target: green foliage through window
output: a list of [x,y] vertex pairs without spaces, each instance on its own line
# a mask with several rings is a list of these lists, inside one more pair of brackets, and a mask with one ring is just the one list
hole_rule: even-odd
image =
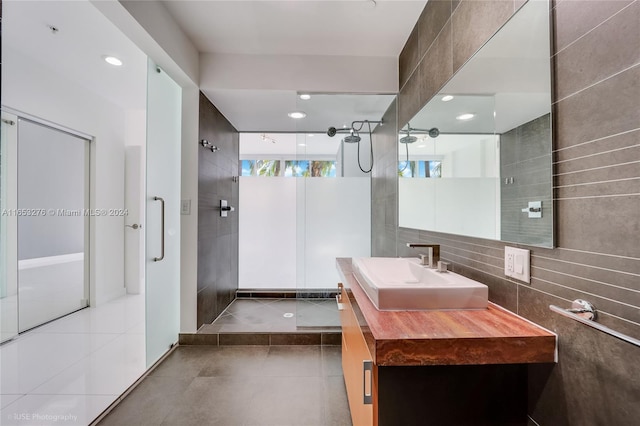
[[[242,170],[241,176],[273,176],[296,177],[336,177],[336,161],[306,160],[241,160]],[[284,167],[281,166],[284,162]]]
[[442,176],[442,162],[430,160],[431,161],[421,160],[419,161],[400,161],[398,164],[398,173],[400,177],[407,178],[438,178]]

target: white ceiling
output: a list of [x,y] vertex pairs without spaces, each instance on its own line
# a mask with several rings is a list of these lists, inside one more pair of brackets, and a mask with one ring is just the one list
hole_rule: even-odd
[[[125,109],[146,109],[146,56],[92,5],[85,1],[3,1],[2,43],[3,47],[14,49],[40,63],[45,68],[66,76],[70,79]],[[112,55],[120,58],[125,64],[121,67],[115,67],[107,64],[103,59],[104,55]],[[59,31],[53,33],[48,26],[55,26]]]
[[323,133],[318,134],[266,133],[240,133],[240,159],[275,159],[301,156],[305,158],[321,157],[334,159],[338,151],[342,137],[336,136],[332,138]]
[[228,53],[252,55],[394,56],[398,56],[427,1],[413,0],[368,0],[314,1],[310,0],[286,1],[204,1],[174,0],[164,2],[168,10],[199,51],[205,53]]
[[[397,58],[426,1],[378,0],[376,4],[368,0],[316,1],[191,1],[173,0],[162,3],[201,53],[201,75],[207,80],[202,90],[239,131],[293,131],[310,132],[325,131],[328,126],[339,127],[354,120],[379,120],[387,109],[397,88]],[[64,75],[125,109],[141,109],[146,107],[146,56],[88,1],[9,1],[3,2],[3,45],[22,52],[53,71]],[[235,82],[207,75],[210,61],[219,62],[220,54],[250,64],[259,57],[261,61],[281,66],[256,66],[251,75],[230,70],[226,72],[238,75]],[[300,101],[297,94],[315,87],[317,93],[349,93],[341,96],[314,96],[311,101]],[[119,56],[125,65],[118,69],[103,62],[104,55]],[[286,114],[295,109],[302,109],[309,115],[303,120],[293,121]],[[284,73],[291,62],[299,65],[295,72]],[[51,24],[60,30],[55,34],[48,28]]]
[[[379,120],[390,104],[392,97],[358,97],[362,94],[396,93],[397,89],[397,59],[426,2],[417,0],[401,1],[396,0],[288,1],[186,1],[164,1],[166,8],[201,54],[201,89],[239,131],[317,131],[342,122],[362,119]],[[313,100],[305,104],[300,104],[297,93],[308,90],[318,93],[351,93],[349,97],[326,97],[321,106],[316,107]],[[308,115],[304,120],[293,121],[286,114],[300,108]]]

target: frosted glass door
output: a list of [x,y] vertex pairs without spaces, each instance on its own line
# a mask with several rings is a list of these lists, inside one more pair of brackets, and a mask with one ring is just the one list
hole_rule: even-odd
[[180,212],[179,207],[180,189],[181,97],[181,88],[163,71],[149,60],[148,67],[147,118],[146,236],[146,281],[145,285],[146,299],[146,358],[148,367],[158,360],[178,339],[179,327],[179,304],[180,292],[179,279],[180,257]]
[[17,224],[17,217],[6,214],[10,209],[16,209],[17,175],[16,167],[17,151],[17,117],[13,115],[2,112],[0,143],[0,207],[3,213],[0,217],[0,343],[15,337],[18,333],[17,267],[16,234]]
[[87,244],[89,219],[88,202],[88,173],[89,141],[59,130],[23,119],[18,119],[18,163],[17,222],[19,331],[24,331],[88,306]]

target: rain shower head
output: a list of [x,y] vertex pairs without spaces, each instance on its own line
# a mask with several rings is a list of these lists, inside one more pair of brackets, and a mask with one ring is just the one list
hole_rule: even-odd
[[417,138],[408,134],[408,135],[403,137],[398,141],[401,143],[405,144],[409,144],[413,143],[417,141]]
[[356,133],[357,134],[352,134],[347,136],[346,135],[342,142],[349,143],[357,143],[361,141],[361,137]]
[[402,133],[406,133],[406,136],[400,139],[399,143],[414,143],[417,139],[413,136],[411,136],[411,133],[426,134],[432,138],[437,138],[440,134],[439,129],[435,127],[427,129],[414,128],[408,125],[406,130],[401,130]]

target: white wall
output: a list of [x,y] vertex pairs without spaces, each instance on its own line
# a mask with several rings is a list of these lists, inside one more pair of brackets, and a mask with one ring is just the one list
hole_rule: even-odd
[[181,215],[181,264],[180,279],[181,283],[180,300],[180,331],[184,333],[194,333],[197,329],[197,258],[198,216],[198,154],[199,96],[199,91],[197,87],[183,87],[182,94],[182,139],[181,162],[181,200],[191,200],[191,208],[190,215]]
[[[124,161],[125,113],[113,104],[60,75],[51,72],[44,66],[3,45],[2,58],[2,105],[66,127],[93,137],[91,158],[92,162],[91,179],[92,208],[124,208]],[[124,294],[123,269],[124,217],[95,217],[91,230],[92,257],[100,261],[91,264],[92,287],[91,292],[91,304],[99,304]]]
[[218,89],[289,90],[307,90],[313,92],[340,93],[395,93],[398,89],[398,75],[397,58],[392,57],[289,55],[255,55],[208,53],[201,53],[200,58],[200,80],[203,90]]
[[[180,80],[184,73],[191,81],[195,82],[199,81],[199,55],[197,49],[183,32],[162,3],[157,1],[137,1],[119,0],[119,2],[154,41],[143,47],[136,39],[137,44],[180,85],[184,88],[184,82]],[[153,51],[160,46],[165,53],[170,57],[173,64],[169,64],[159,59]],[[103,1],[92,1],[102,11],[100,3],[106,3]],[[174,63],[177,68],[173,69]]]
[[145,266],[144,262],[145,244],[144,232],[145,226],[144,222],[146,202],[145,198],[146,186],[146,110],[127,110],[125,117],[125,207],[129,211],[125,220],[127,225],[142,224],[143,228],[137,230],[129,228],[125,228],[125,245],[124,249],[125,255],[124,266],[126,292],[130,294],[138,294],[144,289],[145,281]]

